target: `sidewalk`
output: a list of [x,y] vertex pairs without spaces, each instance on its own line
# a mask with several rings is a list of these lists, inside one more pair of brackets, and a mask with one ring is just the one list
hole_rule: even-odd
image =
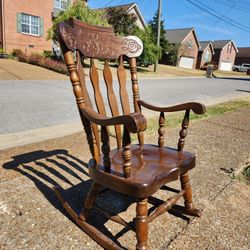
[[[0,151],[0,214],[0,249],[30,249],[102,249],[69,219],[50,188],[58,184],[67,190],[68,196],[80,207],[90,185],[86,164],[89,158],[88,150],[83,131],[62,138],[54,139]],[[226,170],[238,172],[246,162],[250,162],[250,106],[239,109],[240,110],[206,120],[191,122],[187,138],[186,149],[195,152],[197,156],[197,166],[190,174],[194,195],[194,201],[203,211],[203,217],[195,218],[183,216],[179,217],[166,213],[149,225],[149,249],[250,249],[250,233],[249,229],[250,221],[249,213],[250,209],[250,187],[231,178]],[[130,231],[121,233],[122,227],[106,219],[94,212],[93,223],[108,236],[116,235],[119,242],[130,249],[135,245],[135,234]],[[118,196],[109,190],[107,197],[102,195],[98,198],[97,202],[108,209],[115,209],[127,221],[131,221],[135,206],[128,197]],[[166,129],[166,141],[168,146],[175,146],[178,138],[178,129]],[[156,197],[167,199],[162,189]],[[146,138],[146,141],[153,143],[157,142],[157,138]],[[170,187],[177,187],[180,183],[176,183]]]

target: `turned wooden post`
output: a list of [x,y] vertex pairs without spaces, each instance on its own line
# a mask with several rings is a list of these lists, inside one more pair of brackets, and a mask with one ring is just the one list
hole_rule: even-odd
[[122,153],[123,163],[123,170],[124,176],[125,178],[129,178],[131,173],[131,167],[132,163],[131,160],[132,156],[132,152],[130,146],[131,148],[131,141],[130,134],[127,128],[124,125],[123,138],[123,146],[122,144],[123,149]]
[[111,161],[110,158],[109,154],[110,152],[110,148],[109,135],[106,127],[104,126],[102,126],[101,129],[101,137],[102,147],[101,147],[103,155],[103,161],[105,169],[105,171],[110,172]]
[[86,108],[86,104],[83,93],[82,88],[75,63],[73,57],[72,52],[63,47],[61,47],[63,52],[64,59],[68,69],[70,77],[70,80],[72,84],[73,90],[78,108],[87,137],[88,142],[91,153],[94,159],[97,161],[99,160],[99,150],[97,146],[95,138],[93,136],[90,122],[82,115],[81,111],[85,106]]
[[135,221],[136,227],[136,236],[137,240],[136,249],[139,250],[143,250],[147,249],[148,230],[147,214],[148,212],[147,203],[148,205],[147,199],[140,199],[137,201],[136,212],[136,217]]
[[80,213],[79,215],[79,219],[86,221],[90,215],[91,210],[94,204],[96,198],[99,192],[101,187],[102,186],[95,182],[93,182],[90,191],[88,193],[87,197],[84,204],[83,208]]
[[186,212],[191,215],[200,217],[201,215],[201,211],[198,209],[194,207],[192,199],[192,189],[190,184],[188,172],[186,172],[180,175],[181,186],[182,190],[185,190],[185,192],[183,195]]
[[180,132],[180,136],[178,144],[178,151],[182,151],[185,143],[185,139],[187,135],[187,130],[189,123],[189,118],[190,110],[188,110],[190,109],[186,110],[185,115],[182,122],[182,128]]
[[159,148],[163,148],[164,144],[164,133],[165,119],[164,114],[162,111],[160,114],[159,121],[158,138],[158,144]]
[[[136,58],[132,58],[129,60],[131,76],[132,85],[133,97],[134,109],[136,113],[141,113],[141,111],[138,102],[140,98],[139,95],[139,89],[137,75],[137,71]],[[140,143],[141,148],[143,148],[144,142],[144,136],[143,132],[139,132],[138,135],[139,145]]]

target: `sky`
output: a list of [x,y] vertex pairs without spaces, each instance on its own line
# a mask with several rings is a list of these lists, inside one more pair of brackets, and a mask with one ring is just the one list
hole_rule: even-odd
[[[208,40],[212,41],[215,40],[234,40],[237,47],[250,47],[250,0],[171,0],[162,0],[162,18],[164,22],[165,29],[194,27],[199,40],[201,41]],[[99,8],[131,3],[137,3],[142,14],[146,22],[152,19],[158,8],[158,0],[140,0],[136,1],[130,0],[89,0],[89,8]]]

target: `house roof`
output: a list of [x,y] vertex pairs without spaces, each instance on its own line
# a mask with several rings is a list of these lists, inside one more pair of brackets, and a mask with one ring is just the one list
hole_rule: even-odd
[[113,8],[125,10],[127,12],[128,12],[132,9],[135,8],[135,10],[140,20],[144,27],[145,29],[147,26],[147,24],[139,8],[136,3],[128,3],[130,4],[127,4],[112,6],[98,9],[100,10],[104,10],[105,12],[105,10]]
[[238,52],[239,51],[237,55],[237,57],[246,57],[250,58],[250,47],[240,47],[242,48],[238,48]]
[[180,43],[184,41],[187,36],[188,36],[190,32],[194,32],[194,34],[198,47],[200,47],[200,45],[194,29],[195,28],[183,28],[179,29],[169,29],[165,30],[165,36],[167,40],[171,43]]
[[221,49],[225,47],[228,43],[232,42],[232,43],[235,48],[236,52],[238,52],[238,50],[233,40],[217,40],[212,42],[214,49]]
[[214,53],[214,51],[212,41],[200,41],[199,44],[200,42],[200,46],[199,51],[203,51],[209,46],[211,46],[212,53]]

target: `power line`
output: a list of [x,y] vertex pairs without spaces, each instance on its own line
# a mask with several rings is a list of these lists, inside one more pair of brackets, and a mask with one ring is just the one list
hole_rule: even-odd
[[[250,29],[247,27],[239,23],[232,19],[224,17],[221,17],[219,13],[212,9],[206,6],[207,7],[203,7],[195,3],[190,0],[186,0],[186,1],[200,9],[209,14],[225,22],[230,24],[235,27],[247,32],[250,33]],[[216,13],[214,13],[212,12],[207,9],[210,9]]]

